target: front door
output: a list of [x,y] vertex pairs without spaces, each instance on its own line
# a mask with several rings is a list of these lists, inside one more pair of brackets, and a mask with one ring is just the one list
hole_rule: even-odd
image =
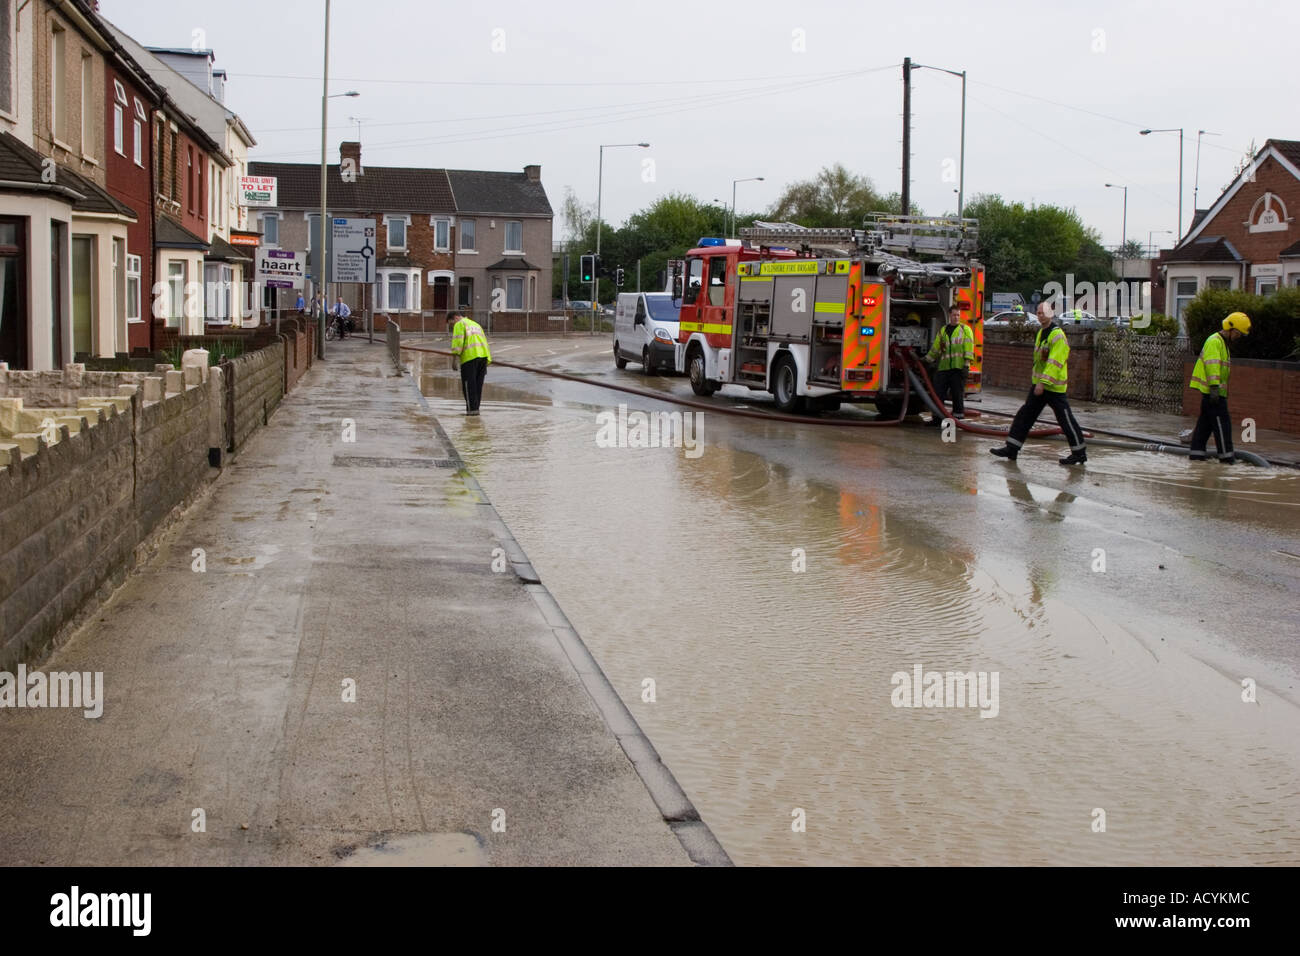
[[72,242],[72,308],[74,357],[94,355],[93,315],[94,261],[94,238],[90,236],[74,236]]
[[451,308],[450,297],[450,280],[442,275],[435,278],[433,289],[433,310],[441,312],[446,311]]
[[11,369],[28,369],[28,329],[25,280],[27,270],[26,251],[27,219],[0,217],[0,360],[8,363]]

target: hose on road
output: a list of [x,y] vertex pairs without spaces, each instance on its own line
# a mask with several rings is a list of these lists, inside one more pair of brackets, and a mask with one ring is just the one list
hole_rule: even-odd
[[[934,389],[924,367],[915,356],[908,353],[910,361],[906,368],[907,375],[931,413],[941,419],[950,417]],[[983,425],[975,425],[959,419],[954,419],[957,427],[971,433],[1006,438],[1010,429],[1005,430]],[[1048,437],[1062,434],[1061,429],[1054,426],[1030,430],[1027,437]]]

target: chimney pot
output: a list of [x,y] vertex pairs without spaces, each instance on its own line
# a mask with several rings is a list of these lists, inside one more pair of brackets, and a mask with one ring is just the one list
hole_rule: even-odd
[[359,141],[343,141],[340,145],[340,149],[341,165],[346,165],[349,159],[351,162],[352,168],[357,176],[363,175],[363,169],[361,161],[361,145]]
[[524,171],[527,177],[530,181],[540,181],[540,165],[528,165],[524,167]]

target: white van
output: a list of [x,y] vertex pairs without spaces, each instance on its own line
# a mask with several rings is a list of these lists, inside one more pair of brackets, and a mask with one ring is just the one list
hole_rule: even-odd
[[676,343],[679,327],[680,299],[674,300],[668,292],[618,293],[613,332],[613,347],[616,366],[620,369],[625,368],[629,361],[641,364],[645,373],[650,374],[658,369],[675,370]]

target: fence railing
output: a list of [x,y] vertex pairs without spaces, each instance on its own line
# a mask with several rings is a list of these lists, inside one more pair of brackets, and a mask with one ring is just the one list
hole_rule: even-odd
[[1184,363],[1191,354],[1190,343],[1186,337],[1144,336],[1125,330],[1106,330],[1095,333],[1094,371],[1096,401],[1169,413],[1180,413],[1186,383],[1184,379]]
[[401,329],[399,325],[390,319],[387,323],[386,330],[386,340],[388,349],[393,362],[395,366],[400,366],[400,347]]

